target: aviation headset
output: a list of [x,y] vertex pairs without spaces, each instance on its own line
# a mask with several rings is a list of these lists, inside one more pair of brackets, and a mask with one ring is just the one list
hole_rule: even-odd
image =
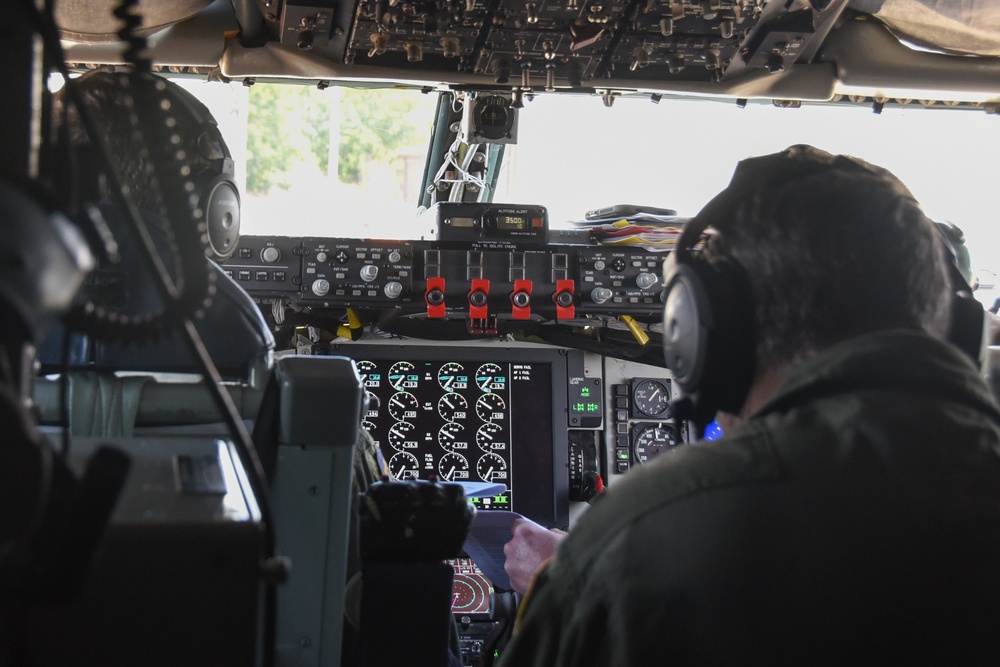
[[[238,242],[240,221],[240,195],[234,179],[234,161],[214,118],[201,101],[179,85],[154,74],[121,67],[106,67],[84,74],[77,85],[82,85],[87,77],[113,77],[124,75],[128,76],[128,87],[124,88],[107,80],[93,83],[102,88],[109,87],[117,95],[132,95],[134,104],[140,108],[137,115],[152,159],[157,158],[161,162],[175,161],[186,164],[191,171],[183,177],[192,184],[187,192],[192,209],[202,210],[210,254],[214,259],[223,260],[231,256]],[[195,138],[187,144],[197,155],[176,159],[173,146],[154,146],[157,141],[166,142],[160,127],[167,120],[185,136]],[[76,148],[86,169],[94,169],[97,174],[104,173],[104,162],[97,154],[98,148],[90,141]],[[184,192],[178,192],[165,188],[163,198],[184,196]],[[110,104],[123,104],[121,99],[99,101],[101,109]],[[89,194],[99,199],[104,193],[99,189]]]
[[[706,205],[684,228],[673,251],[664,263],[665,302],[663,326],[664,359],[683,395],[674,408],[678,419],[691,419],[699,430],[711,421],[718,410],[737,414],[744,403],[755,372],[756,340],[755,309],[748,274],[738,262],[728,256],[700,257],[692,252],[707,228],[714,222],[731,213],[739,203],[764,186],[788,182],[838,169],[882,177],[873,168],[858,160],[844,156],[826,156],[822,159],[809,158],[822,153],[808,147],[793,147],[781,153],[744,160],[738,166],[729,185]],[[985,342],[985,309],[972,297],[970,288],[954,261],[948,261],[948,268],[954,291],[948,339],[965,352],[982,368]],[[953,247],[945,236],[947,248]]]
[[209,165],[189,176],[195,185],[198,208],[202,210],[208,235],[209,246],[214,259],[221,260],[229,258],[235,251],[239,237],[240,215],[240,195],[234,180],[234,161],[214,118],[201,101],[188,91],[175,83],[162,79],[166,84],[159,92],[170,104],[172,110],[178,105],[189,117],[197,131],[197,149],[200,156]]

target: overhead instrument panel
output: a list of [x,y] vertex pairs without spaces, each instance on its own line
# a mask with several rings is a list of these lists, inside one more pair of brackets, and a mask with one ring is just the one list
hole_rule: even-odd
[[632,80],[716,81],[748,68],[776,72],[809,55],[809,45],[816,33],[840,11],[821,13],[812,6],[827,8],[832,3],[772,2],[765,0],[409,0],[363,0],[357,4],[344,57],[345,64],[436,70],[480,75],[485,82],[524,91],[578,87],[605,79]]

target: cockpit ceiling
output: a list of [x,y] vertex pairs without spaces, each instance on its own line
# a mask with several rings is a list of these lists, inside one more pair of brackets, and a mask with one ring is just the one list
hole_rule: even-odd
[[[291,78],[317,82],[385,82],[441,88],[497,89],[523,93],[547,91],[628,94],[633,92],[755,99],[824,101],[846,96],[1000,105],[1000,4],[990,0],[945,3],[938,0],[542,0],[355,0],[353,5],[324,0],[192,0],[168,4],[144,0],[136,11],[148,11],[150,53],[156,64],[178,71],[191,71],[232,78]],[[114,0],[60,0],[57,6],[70,60],[83,66],[122,62],[120,45],[109,41],[120,25],[111,14]]]

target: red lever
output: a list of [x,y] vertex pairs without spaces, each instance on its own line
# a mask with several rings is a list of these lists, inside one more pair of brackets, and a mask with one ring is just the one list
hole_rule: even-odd
[[575,317],[575,307],[574,303],[575,281],[570,279],[556,280],[556,291],[553,298],[556,305],[556,319],[571,319]]
[[472,279],[472,286],[468,296],[469,304],[469,317],[474,320],[483,320],[487,318],[488,314],[488,297],[490,284],[489,280],[480,278]]
[[514,290],[511,295],[512,311],[513,319],[522,320],[530,318],[530,298],[532,290],[532,280],[519,279],[514,281]]
[[427,279],[427,284],[425,292],[425,300],[427,308],[427,317],[439,319],[446,317],[445,300],[445,279],[442,277],[433,277]]

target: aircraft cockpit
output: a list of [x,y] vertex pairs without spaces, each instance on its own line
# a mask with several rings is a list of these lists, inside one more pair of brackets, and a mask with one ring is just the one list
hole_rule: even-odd
[[[412,664],[487,667],[501,657],[521,600],[504,573],[503,547],[516,516],[565,531],[629,471],[723,435],[719,423],[697,411],[664,357],[664,266],[690,218],[727,183],[738,160],[802,143],[862,157],[896,172],[943,230],[973,299],[996,315],[1000,258],[993,179],[1000,166],[1000,12],[988,6],[945,6],[925,0],[382,0],[180,0],[15,0],[2,45],[8,102],[1,111],[4,248],[0,248],[4,407],[9,458],[1,458],[0,596],[0,664],[143,664],[325,666]],[[121,96],[123,142],[101,114],[90,117],[76,83],[104,73]],[[112,165],[121,146],[133,146],[143,175],[129,185]],[[196,142],[181,146],[180,116],[196,120]],[[376,467],[358,470],[360,442]]]

